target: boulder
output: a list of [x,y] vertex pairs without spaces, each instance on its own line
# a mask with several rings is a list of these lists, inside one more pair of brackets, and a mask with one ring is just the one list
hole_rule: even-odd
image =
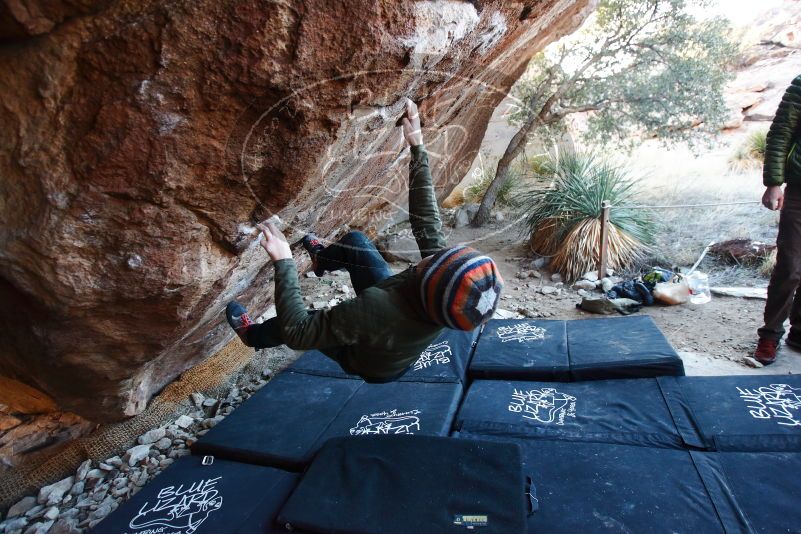
[[550,258],[544,257],[538,257],[530,262],[530,268],[536,270],[541,269],[549,264]]
[[13,428],[19,425],[23,421],[18,418],[11,415],[0,414],[0,432],[4,432]]
[[128,464],[128,465],[132,467],[136,465],[140,462],[147,458],[150,450],[150,445],[137,445],[127,450],[124,459]]
[[771,41],[785,47],[792,48],[801,48],[801,34],[798,27],[788,26],[780,29],[773,37]]
[[577,280],[573,285],[573,289],[579,291],[581,290],[586,291],[592,291],[596,288],[596,283],[592,281],[586,280]]
[[194,420],[190,417],[186,415],[182,415],[176,419],[175,423],[179,428],[186,429],[190,427],[193,424]]
[[0,405],[6,406],[3,411],[16,414],[39,414],[52,412],[56,410],[57,406],[54,400],[47,395],[37,389],[15,380],[0,375]]
[[155,443],[165,437],[167,431],[163,428],[157,428],[151,430],[140,436],[137,441],[140,445],[149,444]]
[[88,433],[96,426],[74,414],[58,412],[54,412],[36,416],[11,428],[4,433],[0,432],[0,463],[9,466],[14,466],[28,459],[34,459],[43,455],[49,454],[49,448],[57,446],[65,442]]
[[454,218],[454,228],[460,228],[468,226],[470,222],[470,217],[466,210],[461,207],[456,211]]
[[[136,2],[35,0],[4,4],[0,38],[7,42],[0,54],[0,144],[6,148],[0,162],[0,349],[0,373],[46,393],[60,408],[96,422],[119,420],[142,412],[153,393],[234,339],[221,311],[235,297],[256,314],[271,302],[273,270],[253,235],[254,224],[279,213],[293,244],[309,229],[329,239],[345,224],[373,233],[407,206],[408,157],[396,124],[407,96],[420,102],[437,199],[443,199],[467,171],[478,150],[490,116],[535,52],[579,26],[595,3],[589,0],[555,2],[490,0],[478,2],[317,1],[191,0]],[[301,272],[308,268],[308,255],[296,246]]]
[[39,504],[51,506],[59,503],[65,494],[72,488],[74,481],[74,477],[70,476],[53,484],[45,486],[40,489],[37,500]]
[[33,496],[26,496],[15,504],[9,509],[7,514],[7,518],[11,518],[21,516],[23,515],[36,505],[37,498]]

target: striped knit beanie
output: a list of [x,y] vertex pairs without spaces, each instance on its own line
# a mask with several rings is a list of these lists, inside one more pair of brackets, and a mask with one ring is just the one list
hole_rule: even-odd
[[435,323],[458,330],[472,330],[489,320],[495,312],[503,285],[503,280],[495,263],[492,259],[467,246],[457,246],[442,250],[420,262],[416,270],[421,301],[426,314]]

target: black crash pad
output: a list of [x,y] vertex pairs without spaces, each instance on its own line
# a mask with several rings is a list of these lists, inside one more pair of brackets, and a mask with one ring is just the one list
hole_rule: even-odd
[[91,531],[96,534],[147,533],[216,534],[223,533],[249,534],[286,532],[283,528],[276,526],[274,520],[280,508],[297,482],[299,475],[272,468],[227,461],[215,458],[211,465],[202,465],[202,457],[188,456],[180,459],[151,481],[138,493],[112,513]]
[[191,451],[195,454],[210,454],[235,461],[248,462],[290,469],[299,469],[309,462],[314,453],[326,439],[337,436],[400,433],[445,435],[449,432],[462,392],[460,383],[393,382],[382,384],[369,384],[358,380],[335,378],[291,372],[282,372],[194,444]]
[[378,534],[406,534],[415,532],[524,534],[527,501],[519,448],[516,444],[419,436],[390,435],[371,438],[338,438],[328,441],[319,452],[279,515],[279,522],[308,532]]
[[473,378],[484,379],[554,381],[576,381],[621,378],[642,378],[660,376],[684,376],[683,363],[649,316],[636,317],[591,319],[566,321],[530,320],[493,320],[487,323],[478,340],[468,374]]
[[[463,331],[445,328],[440,336],[432,342],[420,356],[398,380],[410,382],[460,382],[464,383],[474,344],[478,337],[479,330]],[[335,361],[319,351],[314,350],[304,353],[288,368],[293,372],[323,376],[342,378],[360,379],[359,375],[349,374]]]
[[[645,534],[673,532],[692,533],[744,533],[749,531],[722,481],[699,471],[690,451],[600,443],[583,443],[542,440],[511,439],[521,447],[525,474],[533,480],[531,492],[537,500],[537,510],[527,518],[528,533],[545,532],[552,534],[571,534],[579,532],[612,532]],[[486,440],[487,436],[457,433],[457,438]],[[492,437],[499,440],[508,438]]]
[[528,380],[565,381],[570,379],[566,327],[566,322],[553,320],[521,320],[493,319],[485,325],[477,344],[469,372],[472,378],[488,378]]
[[735,451],[801,451],[801,375],[763,375],[754,376],[697,377],[659,378],[661,384],[676,383],[680,394],[670,398],[672,410],[677,413],[683,411],[693,420],[708,450]]
[[643,315],[617,318],[604,318],[569,321],[567,325],[567,337],[571,379],[576,381],[618,378],[640,378],[660,376],[684,376],[683,363],[676,352],[650,317]]
[[693,453],[697,464],[704,465],[713,472],[718,474],[727,484],[740,511],[749,524],[753,532],[768,534],[778,533],[801,532],[801,461],[801,453],[773,452],[736,452],[702,453]]
[[319,437],[361,385],[361,381],[329,378],[300,374],[282,372],[192,445],[192,453],[197,454],[209,454],[232,460],[292,469],[296,469],[308,462],[314,445]]
[[702,445],[701,441],[692,424],[683,412],[672,414],[665,397],[675,395],[670,382],[663,385],[653,378],[562,383],[489,380],[476,380],[470,387],[457,416],[455,428],[480,434],[516,437],[546,438],[576,441],[590,441],[674,448]]

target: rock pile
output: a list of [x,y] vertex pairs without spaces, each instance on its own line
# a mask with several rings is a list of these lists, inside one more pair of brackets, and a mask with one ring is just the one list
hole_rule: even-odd
[[274,373],[270,368],[264,368],[258,377],[242,379],[220,398],[208,397],[198,392],[190,394],[188,413],[161,427],[150,430],[138,437],[134,446],[102,461],[85,460],[73,475],[40,489],[38,494],[24,497],[9,509],[4,521],[0,522],[0,534],[78,534],[90,530],[178,458],[190,454],[189,447],[195,440],[221,421],[239,405],[264,385]]

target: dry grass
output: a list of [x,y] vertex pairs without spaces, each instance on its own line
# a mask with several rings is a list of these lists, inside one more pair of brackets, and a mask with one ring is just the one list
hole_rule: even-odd
[[[468,203],[481,203],[488,189],[495,177],[498,162],[498,158],[488,158],[480,157],[478,166],[474,169],[472,179],[464,189],[463,194],[464,201]],[[515,207],[525,173],[524,162],[517,160],[511,166],[506,183],[500,188],[496,200],[496,207]]]
[[[692,265],[709,242],[743,238],[771,243],[776,241],[778,214],[760,207],[759,201],[764,190],[759,170],[755,168],[745,172],[733,172],[727,163],[733,146],[737,146],[746,135],[742,133],[724,138],[725,143],[697,158],[688,149],[676,148],[668,150],[654,143],[647,143],[632,154],[628,162],[644,176],[640,183],[641,202],[653,205],[709,204],[746,201],[752,204],[696,208],[655,209],[657,225],[655,253],[651,263],[659,263],[663,266],[677,265],[686,267]],[[709,273],[714,284],[717,271],[723,272],[723,267],[715,264],[713,258],[706,257],[699,268]],[[742,268],[738,270],[744,283],[758,282],[759,273],[753,269]],[[727,271],[728,284],[732,283],[732,273]]]
[[[579,279],[583,274],[597,268],[597,259],[600,253],[599,249],[601,225],[599,219],[586,219],[575,226],[561,242],[551,260],[550,268],[563,274],[568,281]],[[609,225],[608,244],[608,253],[609,267],[616,270],[630,265],[641,258],[642,244],[637,241],[613,225]],[[554,237],[554,232],[550,232],[550,237]]]
[[740,144],[733,153],[729,160],[729,168],[736,173],[745,173],[753,169],[761,169],[764,160],[766,147],[766,137],[767,131],[761,129],[752,131]]
[[776,263],[776,249],[770,253],[770,254],[766,256],[760,264],[757,269],[762,276],[769,277],[772,273]]
[[535,254],[541,256],[552,256],[557,252],[560,242],[557,230],[560,225],[558,219],[553,218],[543,220],[532,234],[529,242],[530,250]]

